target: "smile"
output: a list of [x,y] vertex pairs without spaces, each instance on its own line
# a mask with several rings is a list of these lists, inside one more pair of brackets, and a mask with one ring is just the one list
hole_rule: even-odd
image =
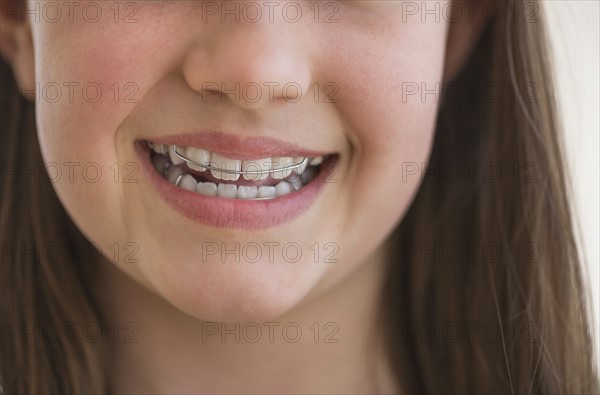
[[138,140],[135,146],[146,174],[160,197],[172,208],[184,216],[204,225],[226,228],[263,229],[281,224],[297,217],[312,206],[326,184],[339,182],[333,175],[339,158],[337,153],[315,152],[269,138],[252,138],[242,141],[232,136],[219,133],[201,133],[197,135],[168,137],[157,139]]
[[256,160],[241,160],[228,158],[201,148],[159,144],[148,141],[148,147],[154,151],[151,158],[152,163],[156,171],[172,184],[185,190],[208,196],[215,196],[232,199],[258,200],[273,199],[300,190],[313,180],[325,158],[321,156],[311,158],[305,157],[280,157],[264,158]]

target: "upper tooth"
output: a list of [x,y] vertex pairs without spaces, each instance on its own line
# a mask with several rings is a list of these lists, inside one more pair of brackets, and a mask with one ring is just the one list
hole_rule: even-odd
[[[184,162],[184,160],[182,159],[174,153],[173,146],[169,146],[169,156],[173,164],[178,165]],[[177,147],[177,151],[180,155],[184,153],[184,147],[178,146]]]
[[[209,151],[203,149],[192,147],[187,147],[185,152],[185,156],[189,159],[195,162],[206,164],[210,163],[210,157],[211,155]],[[201,171],[201,172],[206,170],[206,168],[192,164],[187,162],[188,167],[194,170]]]
[[315,166],[319,165],[323,163],[324,158],[323,156],[319,156],[319,157],[314,158],[309,161],[309,163],[311,166]]
[[303,161],[305,162],[299,167],[294,168],[293,171],[294,172],[298,174],[302,174],[308,165],[309,160],[304,161],[305,157],[295,157],[294,159],[294,163],[300,163]]
[[[215,167],[222,170],[240,171],[241,167],[241,161],[223,157],[215,153],[211,153],[210,163],[212,167]],[[211,174],[216,178],[224,180],[237,181],[240,175],[239,174],[223,172],[219,170],[215,169],[211,169]]]
[[[266,171],[271,169],[272,165],[272,158],[262,158],[264,159],[252,160],[246,160],[242,162],[242,171]],[[268,173],[260,174],[244,173],[243,178],[250,181],[258,181],[266,179],[268,177]]]
[[[273,179],[283,179],[289,176],[293,172],[299,175],[303,173],[308,166],[317,166],[323,163],[325,156],[320,156],[310,159],[303,157],[280,157],[266,158],[255,160],[237,160],[224,157],[220,155],[201,148],[176,146],[178,154],[179,154],[194,162],[209,165],[215,169],[211,169],[211,173],[214,177],[224,180],[237,181],[241,174],[229,173],[220,170],[242,171],[243,178],[250,181],[259,181],[267,178],[272,174]],[[185,161],[175,154],[172,145],[167,145],[148,142],[148,144],[156,153],[163,154],[167,153],[171,161],[175,166],[185,162],[190,169],[202,172],[206,170],[206,168]],[[291,168],[298,163],[303,165]],[[253,172],[266,172],[261,174],[251,173]],[[272,169],[272,173],[266,173]]]
[[153,144],[153,148],[152,146],[153,151],[159,154],[163,154],[167,151],[164,149],[162,144]]
[[292,170],[289,166],[295,163],[294,158],[290,157],[273,157],[273,169],[281,169],[274,172],[272,177],[275,179],[282,179],[287,177],[291,174]]
[[168,159],[164,156],[160,155],[155,155],[153,158],[153,164],[155,168],[158,172],[162,174],[165,169],[165,164],[168,163]]

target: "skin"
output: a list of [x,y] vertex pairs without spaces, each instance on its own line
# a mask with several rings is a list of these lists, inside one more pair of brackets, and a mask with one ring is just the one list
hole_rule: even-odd
[[[38,131],[44,161],[58,163],[64,175],[53,185],[67,212],[86,236],[100,247],[106,259],[97,285],[102,303],[111,318],[120,323],[136,322],[140,343],[116,343],[111,385],[116,392],[352,392],[397,392],[373,334],[377,331],[375,316],[388,235],[402,218],[418,188],[420,176],[400,178],[404,162],[426,163],[432,146],[438,102],[415,96],[403,101],[402,82],[425,82],[429,89],[458,71],[481,28],[481,22],[422,22],[418,16],[402,22],[403,2],[337,2],[336,23],[321,22],[331,10],[321,8],[320,23],[314,23],[314,12],[303,2],[303,16],[297,24],[284,20],[276,9],[273,24],[264,16],[256,23],[220,22],[215,15],[202,24],[202,2],[138,2],[137,23],[114,23],[114,13],[105,5],[100,23],[88,23],[76,9],[72,23],[65,17],[55,24],[29,17],[28,21],[3,21],[2,56],[12,64],[17,79],[30,87],[36,82],[61,84],[63,96],[54,103],[42,95],[37,98]],[[317,151],[336,152],[340,157],[334,182],[327,183],[315,203],[299,217],[278,227],[251,231],[207,227],[185,218],[164,203],[141,170],[133,174],[134,184],[123,179],[138,162],[133,142],[183,131],[193,126],[215,127],[243,138],[253,136],[273,137]],[[236,323],[258,322],[299,323],[304,333],[299,343],[282,340],[280,330],[272,343],[263,335],[258,343],[223,341],[217,336],[199,340],[208,320]],[[245,101],[225,92],[225,103],[214,96],[202,100],[203,81],[234,83],[295,82],[305,95],[291,98],[289,93],[275,88],[273,100]],[[202,257],[204,241],[233,250],[236,243],[299,243],[303,255],[296,263],[284,258],[281,247],[275,250],[273,263],[265,246],[258,262],[236,262],[233,254]],[[98,83],[104,95],[95,104],[85,101],[80,87],[89,82]],[[97,182],[88,182],[81,176],[84,163],[103,169]],[[323,342],[326,322],[334,322],[336,344]],[[337,86],[336,103],[324,103],[328,81]],[[74,180],[69,180],[67,162],[79,162]],[[64,82],[78,82],[72,103]],[[317,343],[309,326],[318,321],[321,331]],[[316,82],[321,89],[319,101],[310,88]],[[124,99],[133,90],[135,86],[135,104]],[[326,262],[325,256],[332,253],[337,262]],[[120,9],[121,22],[130,10]],[[120,167],[116,182],[114,166]],[[125,261],[127,254],[138,262]],[[119,82],[116,103],[114,87]]]

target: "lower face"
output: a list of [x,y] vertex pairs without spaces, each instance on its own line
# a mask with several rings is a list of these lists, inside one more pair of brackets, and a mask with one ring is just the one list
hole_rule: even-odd
[[[95,24],[79,19],[55,23],[32,23],[37,81],[42,88],[37,100],[38,131],[43,156],[59,198],[78,227],[123,272],[179,309],[197,318],[226,321],[273,318],[285,313],[310,297],[341,283],[367,261],[367,257],[380,248],[407,209],[419,185],[421,176],[405,171],[428,162],[438,104],[433,100],[421,100],[421,95],[407,95],[406,86],[435,88],[443,73],[446,30],[444,23],[402,22],[400,2],[367,2],[339,3],[335,24],[315,23],[312,17],[297,23],[275,19],[274,23],[197,22],[202,18],[201,2],[137,2],[136,24],[116,23],[110,18]],[[302,94],[291,99],[286,91],[276,91],[275,100],[253,102],[244,98],[244,86],[265,87],[272,81],[301,88]],[[64,90],[60,100],[50,100],[47,94],[55,83]],[[207,90],[198,81],[215,83],[222,91]],[[241,81],[239,95],[231,90]]]

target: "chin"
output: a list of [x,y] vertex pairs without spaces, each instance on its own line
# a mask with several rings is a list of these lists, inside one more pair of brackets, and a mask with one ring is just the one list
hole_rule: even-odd
[[165,300],[184,313],[201,320],[222,322],[275,321],[298,305],[314,287],[313,279],[319,275],[310,272],[311,262],[297,262],[293,264],[274,262],[263,262],[252,264],[237,262],[220,262],[193,264],[182,270],[171,270],[161,273],[157,273],[152,282],[152,288]]

